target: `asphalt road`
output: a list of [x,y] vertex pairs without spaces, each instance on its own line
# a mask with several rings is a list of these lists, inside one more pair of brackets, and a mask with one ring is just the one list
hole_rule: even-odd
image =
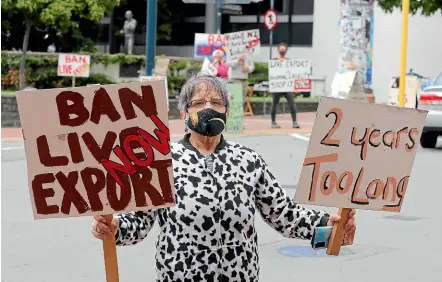
[[[442,265],[442,213],[440,207],[442,196],[442,141],[439,149],[431,150],[419,149],[415,162],[401,216],[382,212],[358,211],[356,240],[353,246],[343,248],[339,257],[326,257],[323,251],[312,251],[307,241],[285,239],[259,219],[257,225],[259,236],[261,264],[261,281],[277,282],[310,281],[366,282],[371,281],[431,282],[442,281],[441,269]],[[93,238],[90,233],[91,217],[81,218],[33,220],[27,183],[23,144],[19,142],[2,142],[2,169],[1,202],[2,220],[1,224],[2,254],[1,267],[2,281],[9,282],[21,281],[32,282],[105,281],[105,277],[101,242]],[[296,182],[307,146],[308,135],[294,136],[253,136],[233,139],[258,151],[271,167],[279,181],[284,185],[289,195],[294,196]],[[141,245],[118,248],[120,281],[154,281],[154,245],[158,231],[157,226]],[[337,210],[328,208],[329,213]]]

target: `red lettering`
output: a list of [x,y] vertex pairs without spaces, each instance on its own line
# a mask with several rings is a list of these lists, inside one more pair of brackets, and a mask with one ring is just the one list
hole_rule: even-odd
[[126,156],[123,152],[120,146],[116,146],[113,150],[114,152],[123,163],[123,165],[112,161],[107,159],[103,159],[102,158],[101,163],[104,167],[112,176],[120,186],[124,185],[122,181],[118,176],[116,172],[117,170],[126,173],[130,175],[136,172],[135,168],[134,167]]
[[45,135],[41,135],[43,136],[40,136],[36,139],[37,149],[39,157],[41,164],[47,167],[61,166],[65,166],[69,163],[69,159],[65,156],[57,156],[53,157],[50,152],[48,143],[47,138]]
[[96,91],[93,99],[91,115],[90,119],[93,123],[98,124],[102,115],[107,115],[110,120],[114,122],[120,119],[121,117],[114,105],[110,97],[104,88],[101,88]]
[[309,197],[309,201],[315,201],[315,199],[317,184],[319,176],[320,167],[322,163],[330,162],[334,162],[338,160],[338,155],[339,154],[336,153],[332,154],[315,157],[307,158],[305,158],[304,163],[303,165],[306,166],[313,165],[312,181],[311,183]]
[[95,139],[90,132],[87,132],[82,135],[82,137],[86,145],[91,153],[97,161],[97,162],[101,163],[102,158],[103,159],[109,159],[116,139],[117,138],[117,134],[111,131],[108,131],[105,136],[102,146],[100,147],[97,143]]
[[56,214],[60,211],[57,205],[48,205],[46,199],[47,198],[51,198],[56,194],[52,188],[43,188],[43,184],[49,183],[53,183],[56,179],[52,173],[47,173],[45,174],[35,175],[31,185],[32,187],[33,195],[36,211],[38,214],[47,215],[52,214]]
[[[132,128],[128,128],[121,131],[119,135],[120,144],[124,144],[123,143],[126,137],[133,135],[138,135],[138,127],[130,127]],[[139,152],[135,153],[135,150],[137,150],[142,148],[140,144],[139,144],[133,142],[129,144],[132,152],[134,152],[135,156],[135,157],[141,160],[145,160],[148,158],[147,157],[146,153],[141,150],[140,151],[142,152]],[[130,157],[125,153],[128,158]]]
[[64,191],[64,195],[63,197],[60,211],[63,213],[69,215],[71,206],[73,203],[80,215],[84,213],[90,209],[87,203],[76,189],[76,187],[78,180],[78,171],[72,171],[66,176],[63,172],[59,171],[55,176],[60,184],[61,187]]
[[134,104],[144,113],[147,118],[152,115],[157,114],[157,110],[155,98],[152,86],[148,85],[146,86],[141,86],[142,96],[140,96],[135,92],[128,88],[123,88],[119,89],[119,96],[120,100],[126,119],[129,120],[136,118],[137,116],[134,109]]
[[139,135],[145,139],[159,152],[164,155],[168,154],[170,151],[170,147],[169,142],[170,138],[170,134],[169,130],[165,124],[159,119],[157,115],[151,115],[151,118],[154,123],[154,124],[159,128],[154,130],[154,133],[158,139],[156,139],[149,133],[142,129],[141,128],[137,131]]
[[84,159],[82,151],[79,140],[78,134],[76,133],[69,133],[67,138],[68,142],[68,144],[71,154],[71,156],[73,163],[79,163],[84,161]]
[[[63,91],[56,97],[56,101],[59,115],[60,125],[73,127],[78,126],[83,124],[87,121],[89,117],[89,111],[85,108],[84,103],[84,97],[80,93],[71,91]],[[70,117],[71,113],[72,114],[77,116],[74,118]],[[68,101],[72,101],[72,105],[68,105]]]
[[[122,186],[120,183],[120,189],[117,189],[115,179],[108,174],[107,179],[107,183],[106,187],[107,196],[110,206],[116,211],[121,211],[125,209],[128,205],[131,199],[131,185],[128,176],[120,172],[116,172],[120,180],[122,180]],[[117,190],[120,190],[120,196],[117,195]]]
[[[123,147],[126,153],[131,160],[138,166],[149,166],[154,160],[154,153],[152,148],[149,143],[148,143],[138,135],[133,135],[126,137],[123,143]],[[132,142],[136,142],[141,145],[141,146],[144,150],[146,154],[146,159],[144,160],[138,159],[132,150],[130,146],[131,141]]]
[[[103,211],[103,205],[100,199],[99,193],[105,188],[106,184],[106,178],[104,173],[101,169],[95,168],[87,167],[80,172],[81,178],[87,194],[90,205],[92,211]],[[94,179],[92,179],[95,178],[95,182]]]

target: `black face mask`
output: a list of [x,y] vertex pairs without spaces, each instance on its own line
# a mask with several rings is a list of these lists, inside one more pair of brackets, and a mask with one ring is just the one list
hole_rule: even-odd
[[226,113],[221,113],[209,108],[197,112],[197,116],[193,118],[189,116],[186,122],[188,128],[204,136],[216,136],[220,134],[225,129],[226,117]]
[[286,54],[286,51],[279,51],[279,53],[282,57],[283,56]]

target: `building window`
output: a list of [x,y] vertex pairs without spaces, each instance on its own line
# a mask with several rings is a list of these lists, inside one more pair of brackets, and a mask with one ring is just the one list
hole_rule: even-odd
[[167,45],[194,45],[195,32],[196,33],[204,33],[205,31],[205,25],[204,23],[192,22],[179,22],[181,23],[174,24],[173,27],[172,31],[171,42],[168,43],[170,44],[164,44]]
[[314,13],[314,0],[294,0],[292,5],[293,5],[292,15],[313,15]]
[[307,46],[311,47],[313,42],[313,23],[292,23],[291,26],[292,27],[290,39],[290,45],[295,46]]

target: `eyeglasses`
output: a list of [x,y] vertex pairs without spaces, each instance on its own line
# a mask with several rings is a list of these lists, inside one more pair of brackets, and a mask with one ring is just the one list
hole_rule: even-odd
[[212,99],[210,100],[200,99],[198,100],[194,100],[190,101],[190,107],[195,108],[201,108],[205,107],[206,103],[209,102],[215,108],[221,108],[225,106],[223,99]]

